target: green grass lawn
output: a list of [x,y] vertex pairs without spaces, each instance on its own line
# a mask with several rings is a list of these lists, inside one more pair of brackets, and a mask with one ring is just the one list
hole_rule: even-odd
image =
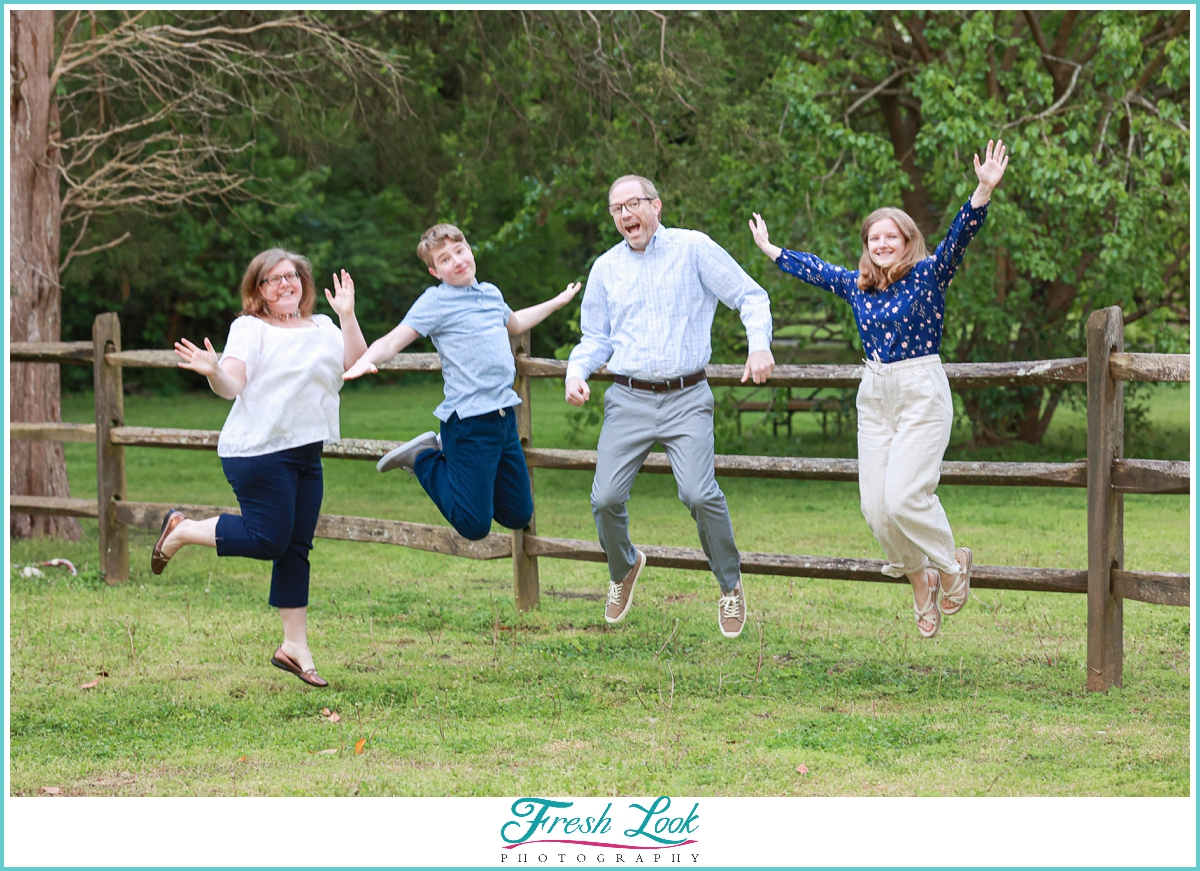
[[[509,561],[478,562],[387,546],[318,540],[313,556],[310,641],[329,690],[313,690],[267,664],[281,633],[266,599],[267,566],[186,548],[160,578],[148,573],[153,535],[133,532],[131,582],[109,588],[89,569],[76,578],[12,576],[10,587],[11,777],[13,794],[35,794],[45,785],[86,795],[467,795],[564,794],[835,795],[1187,795],[1190,786],[1190,613],[1185,609],[1125,603],[1125,686],[1100,695],[1084,692],[1086,605],[1084,596],[983,590],[929,642],[918,638],[906,586],[747,576],[751,623],[738,641],[723,640],[716,628],[717,584],[707,573],[648,568],[625,624],[608,628],[601,615],[607,573],[601,564],[541,560],[542,609],[516,613]],[[945,486],[939,490],[959,540],[972,546],[980,563],[1085,567],[1086,504],[1083,490]],[[881,555],[859,513],[854,484],[723,478],[740,547],[750,550],[877,558]],[[127,451],[129,499],[235,505],[214,453],[131,448]],[[417,483],[401,473],[380,477],[368,462],[326,461],[325,512],[444,523]],[[346,391],[341,432],[346,437],[407,438],[433,425],[440,384],[413,378],[403,384]],[[1126,496],[1126,567],[1188,572],[1190,520],[1187,496]],[[634,541],[696,547],[695,529],[668,476],[643,475],[629,504]],[[593,539],[588,472],[536,471],[539,533]],[[1190,442],[1188,392],[1157,387],[1145,420],[1127,430],[1126,455],[1186,459]],[[126,397],[128,424],[218,429],[229,404],[201,393],[168,398]],[[1073,460],[1086,454],[1083,414],[1063,408],[1044,444],[971,452],[952,446],[947,458]],[[558,385],[539,381],[533,398],[535,446],[593,447],[596,429],[573,426]],[[816,456],[854,455],[852,438],[826,442],[813,415],[797,415],[793,437],[774,440],[747,416],[745,445]],[[20,541],[10,544],[13,565],[60,556],[94,567],[96,524],[85,522],[83,542]],[[94,495],[94,447],[67,444],[73,496]],[[65,401],[64,419],[91,420],[90,396]]]

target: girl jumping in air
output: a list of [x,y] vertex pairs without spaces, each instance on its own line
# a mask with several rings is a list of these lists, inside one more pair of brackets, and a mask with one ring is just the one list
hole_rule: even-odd
[[946,292],[968,244],[984,223],[991,194],[1002,178],[1009,160],[1003,141],[988,142],[984,162],[973,156],[979,186],[958,212],[946,236],[931,255],[914,220],[898,208],[880,208],[867,216],[860,231],[863,246],[858,271],[831,265],[811,254],[782,249],[770,243],[766,222],[755,212],[749,226],[758,247],[784,271],[833,293],[851,305],[864,350],[866,366],[857,398],[860,499],[863,516],[888,557],[882,573],[893,578],[907,577],[913,588],[917,628],[924,638],[936,636],[943,616],[958,613],[968,600],[973,553],[968,547],[955,548],[952,531],[935,491],[939,480],[941,462],[951,434],[953,407],[948,381],[938,356],[943,333]]

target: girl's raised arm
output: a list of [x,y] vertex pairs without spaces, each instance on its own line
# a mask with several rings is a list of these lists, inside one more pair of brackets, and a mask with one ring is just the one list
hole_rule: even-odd
[[752,213],[752,218],[749,222],[749,227],[756,244],[773,262],[778,259],[782,251],[780,247],[771,243],[769,239],[769,232],[766,224],[759,213]]
[[973,155],[974,168],[979,180],[977,188],[971,198],[971,207],[980,208],[989,202],[993,190],[997,187],[1001,180],[1008,164],[1008,156],[1006,147],[1001,140],[989,140],[987,146],[984,160],[981,164],[978,154]]

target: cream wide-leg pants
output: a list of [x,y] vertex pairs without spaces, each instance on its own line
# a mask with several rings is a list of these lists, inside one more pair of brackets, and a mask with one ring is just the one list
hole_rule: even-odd
[[953,407],[948,380],[937,354],[887,364],[868,360],[857,397],[860,507],[870,529],[885,551],[887,562],[881,573],[899,579],[931,565],[947,575],[958,574],[953,534],[935,490],[940,479],[940,466],[952,431]]

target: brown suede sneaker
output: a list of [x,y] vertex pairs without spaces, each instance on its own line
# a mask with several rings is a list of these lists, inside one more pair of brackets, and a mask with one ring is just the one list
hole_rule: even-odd
[[624,619],[632,604],[633,594],[635,585],[646,563],[646,555],[640,551],[636,551],[636,562],[621,583],[611,582],[605,609],[605,620],[610,624],[618,624]]
[[741,580],[739,580],[738,584],[730,594],[722,594],[718,603],[718,623],[722,635],[727,638],[736,638],[741,634],[747,618],[745,598]]

